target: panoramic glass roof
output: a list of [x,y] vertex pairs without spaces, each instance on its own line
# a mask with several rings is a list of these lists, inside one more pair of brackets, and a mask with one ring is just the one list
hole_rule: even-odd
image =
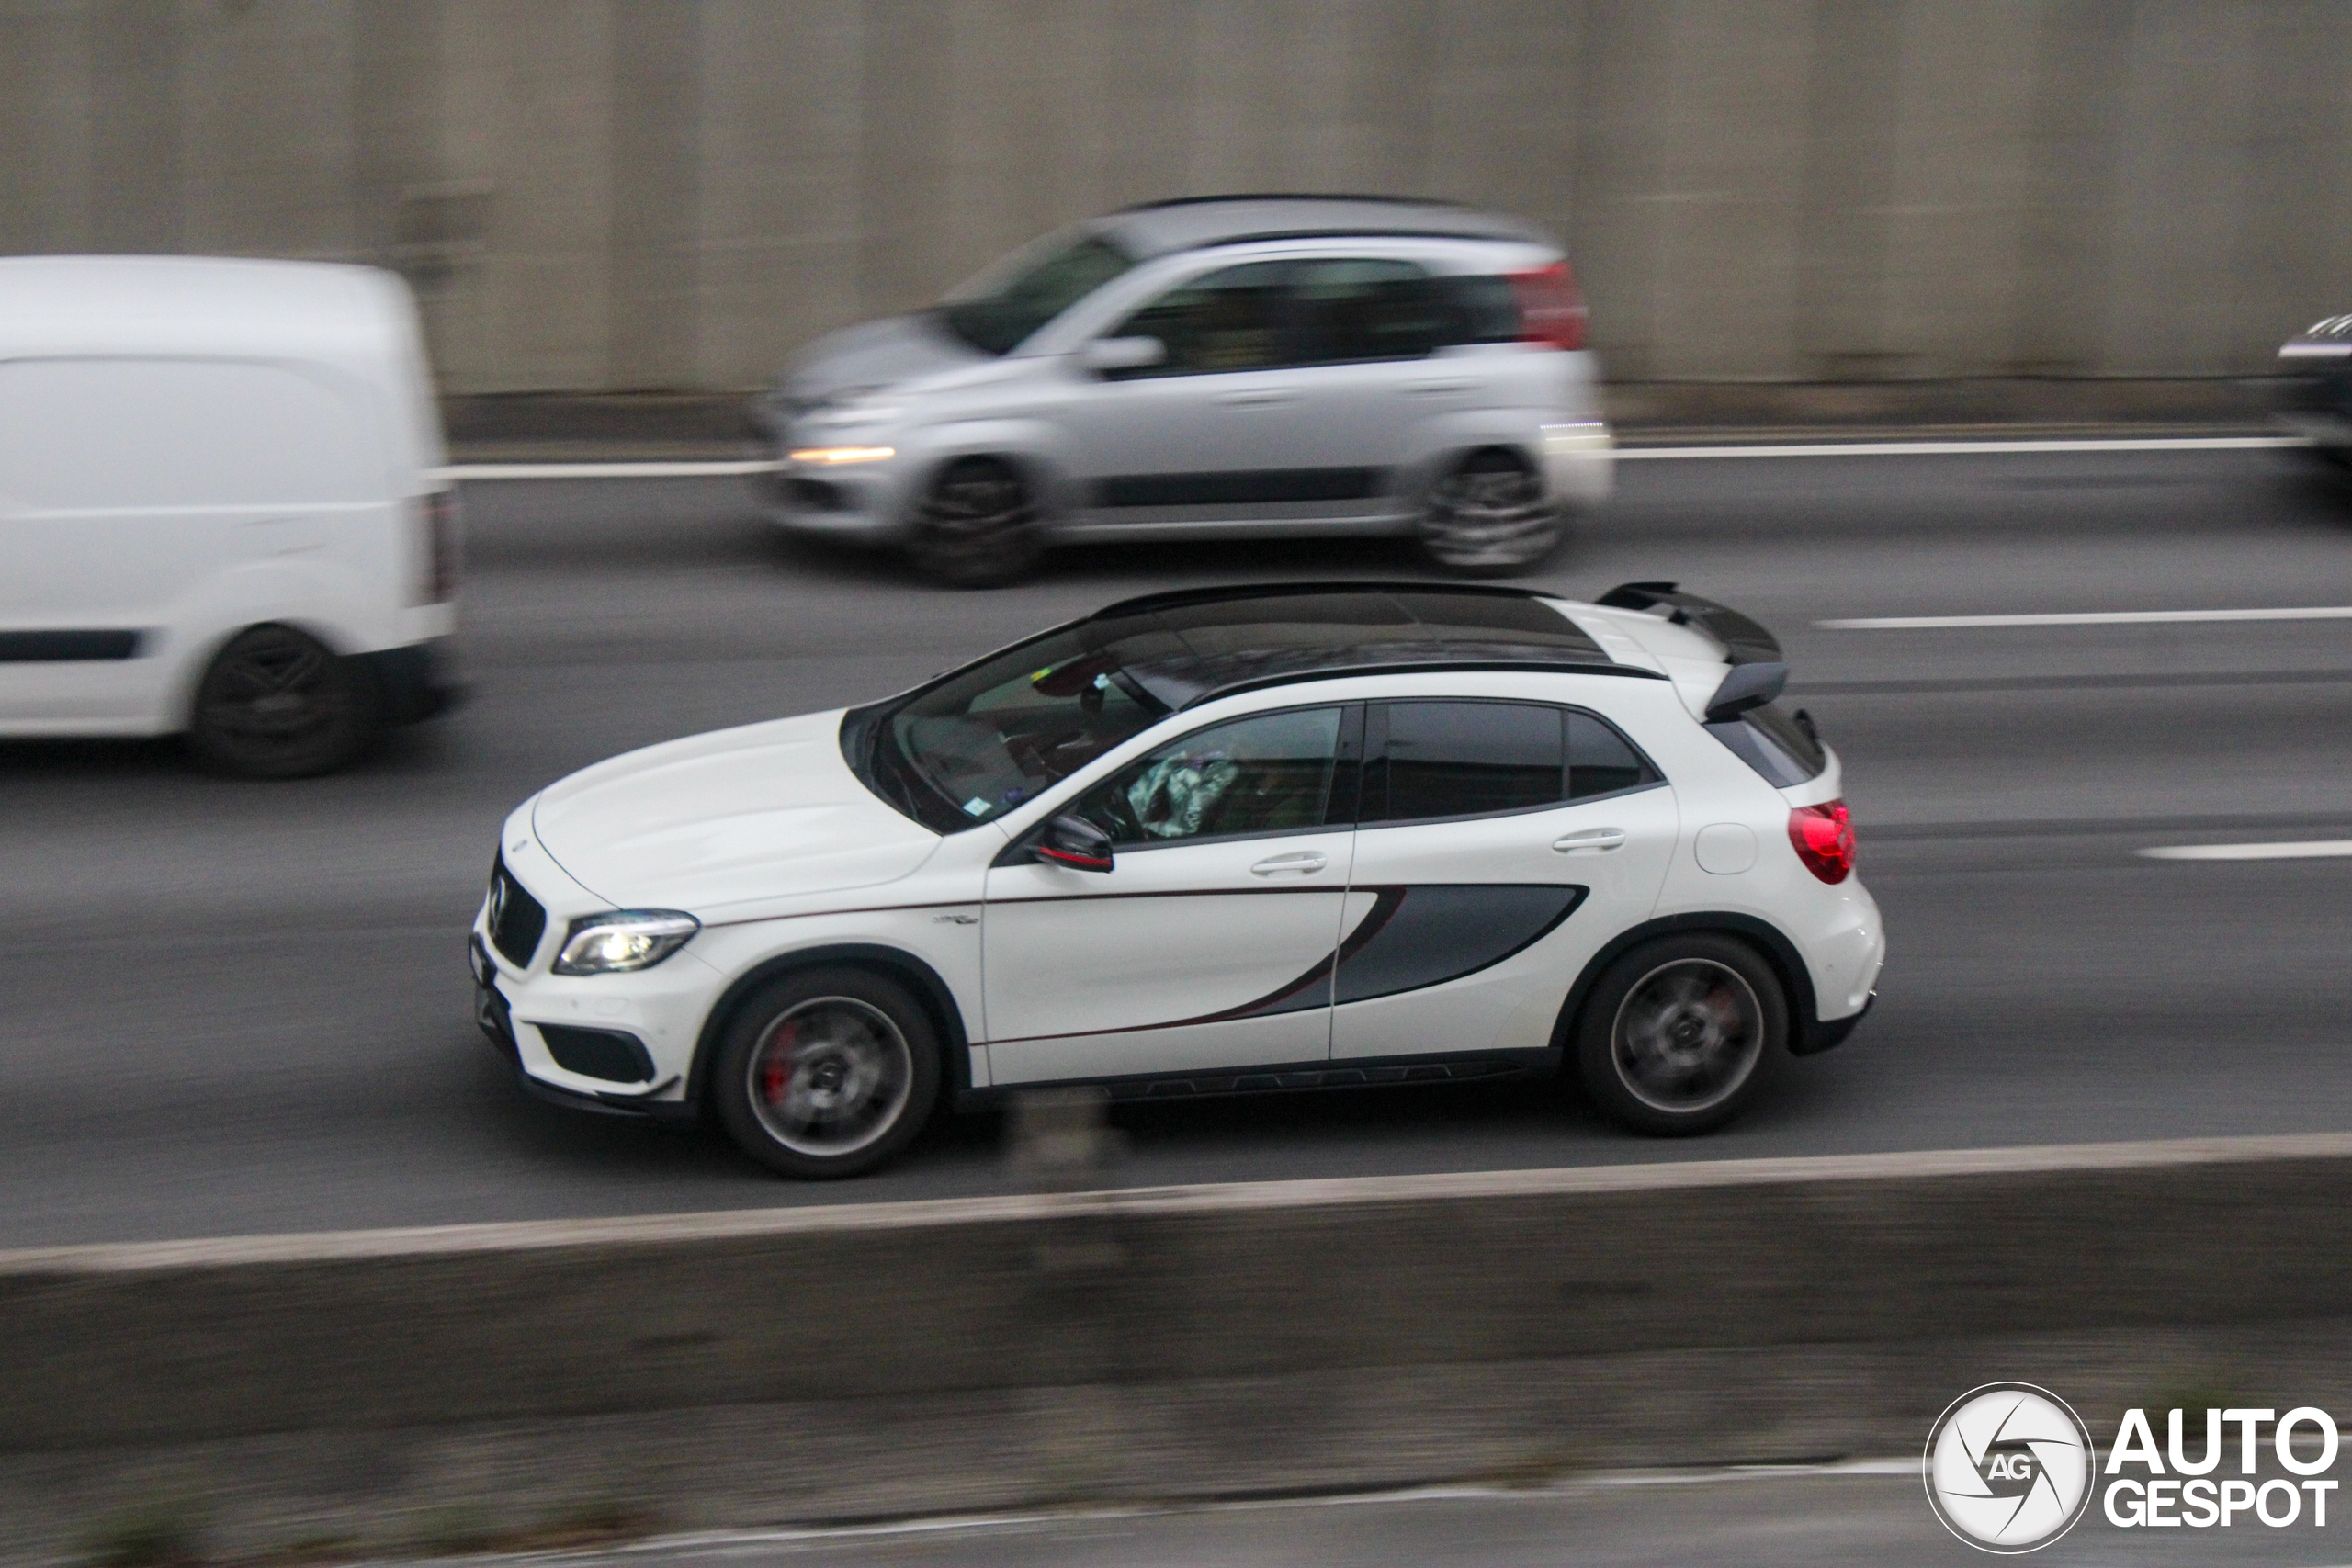
[[1086,622],[1080,637],[1113,658],[1135,682],[1172,709],[1185,707],[1217,691],[1270,679],[1356,668],[1441,663],[1611,664],[1609,655],[1572,623],[1532,593],[1425,585],[1349,585],[1167,595],[1116,604]]

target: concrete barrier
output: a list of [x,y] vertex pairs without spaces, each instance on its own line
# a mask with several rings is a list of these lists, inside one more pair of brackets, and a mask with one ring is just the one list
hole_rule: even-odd
[[373,1531],[458,1492],[498,1506],[539,1506],[584,1486],[693,1526],[1122,1496],[1283,1490],[1616,1464],[1781,1460],[1911,1450],[1940,1404],[1975,1381],[2020,1377],[2125,1403],[2218,1378],[2324,1404],[2352,1380],[2345,1259],[2352,1247],[2352,1134],[1291,1182],[21,1251],[0,1257],[0,1552],[37,1553],[82,1517],[171,1472],[253,1544],[285,1519],[333,1517]]

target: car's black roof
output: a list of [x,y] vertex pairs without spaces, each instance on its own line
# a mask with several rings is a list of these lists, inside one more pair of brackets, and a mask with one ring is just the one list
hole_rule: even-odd
[[1131,680],[1173,710],[1238,690],[1347,673],[1473,667],[1575,669],[1642,675],[1652,672],[1616,664],[1595,641],[1536,593],[1523,590],[1416,582],[1327,582],[1268,584],[1166,592],[1119,602],[1078,623],[1081,637],[1112,657]]
[[1333,235],[1408,235],[1514,242],[1556,247],[1555,237],[1523,220],[1436,200],[1395,197],[1344,195],[1246,194],[1181,198],[1129,208],[1100,220],[1097,228],[1138,258],[1249,240]]

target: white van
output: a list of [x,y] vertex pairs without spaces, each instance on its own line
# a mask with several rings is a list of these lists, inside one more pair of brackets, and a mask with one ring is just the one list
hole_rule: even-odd
[[451,698],[441,649],[454,630],[458,525],[413,301],[401,279],[372,268],[305,263],[165,257],[41,257],[0,260],[0,737],[184,734],[202,762],[249,777],[292,777],[331,771],[356,757],[385,727],[430,716]]

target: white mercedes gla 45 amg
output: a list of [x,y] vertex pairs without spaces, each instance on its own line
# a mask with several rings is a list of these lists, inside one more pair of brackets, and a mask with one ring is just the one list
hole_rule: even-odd
[[1783,1060],[1838,1044],[1869,1007],[1884,947],[1878,908],[1856,877],[1838,759],[1778,697],[1788,670],[1763,627],[1668,583],[1627,584],[1588,604],[1510,589],[1344,583],[1173,592],[1114,604],[877,704],[696,736],[616,758],[548,786],[508,818],[470,948],[481,1024],[536,1094],[608,1113],[716,1118],[753,1157],[794,1176],[849,1175],[902,1149],[943,1098],[962,1108],[1036,1086],[1101,1084],[1117,1100],[1571,1071],[1607,1114],[1645,1133],[1708,1130],[1750,1103]]

